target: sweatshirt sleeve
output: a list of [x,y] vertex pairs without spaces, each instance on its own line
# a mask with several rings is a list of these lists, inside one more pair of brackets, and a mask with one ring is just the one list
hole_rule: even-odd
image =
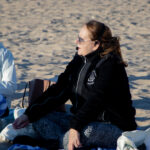
[[70,73],[73,67],[73,61],[71,61],[67,66],[64,72],[58,77],[58,81],[53,85],[49,87],[47,91],[46,91],[36,100],[34,104],[30,106],[26,109],[25,113],[28,117],[31,123],[32,122],[33,122],[41,118],[41,117],[54,110],[58,107],[63,104],[69,99],[70,93],[70,84],[69,79]]
[[14,61],[13,57],[11,53],[11,52],[4,48],[1,48],[1,52],[3,51],[2,55],[1,56],[1,74],[0,89],[0,94],[5,95],[3,96],[12,95],[14,93],[17,88],[16,81],[16,73]]
[[107,88],[109,87],[109,83],[111,82],[113,75],[114,67],[114,63],[111,61],[107,61],[109,62],[104,63],[99,70],[98,76],[97,79],[96,79],[92,89],[89,90],[90,94],[89,93],[86,101],[84,104],[77,112],[72,118],[70,122],[70,128],[77,129],[75,130],[80,131],[84,126],[90,122],[92,122],[92,118],[94,121],[100,112],[100,110],[103,110],[104,106],[102,105],[106,102],[104,102],[105,94],[107,94]]

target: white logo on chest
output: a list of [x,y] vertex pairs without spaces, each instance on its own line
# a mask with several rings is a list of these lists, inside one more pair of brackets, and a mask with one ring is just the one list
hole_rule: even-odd
[[96,72],[97,71],[93,70],[90,75],[88,79],[87,85],[88,84],[89,85],[93,85],[94,83],[94,81],[97,75],[96,76]]

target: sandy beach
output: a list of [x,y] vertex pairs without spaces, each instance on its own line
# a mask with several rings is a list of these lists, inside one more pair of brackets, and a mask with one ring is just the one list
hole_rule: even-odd
[[114,36],[120,36],[121,40],[120,42],[122,51],[124,58],[128,63],[127,71],[132,94],[133,104],[136,109],[136,118],[139,128],[144,129],[150,127],[150,54],[149,50],[150,46],[150,0],[104,0],[106,1],[98,0],[60,0],[56,1],[52,0],[0,0],[0,41],[13,53],[16,65],[18,89],[13,97],[10,98],[11,106],[13,108],[21,106],[21,102],[26,82],[35,78],[48,79],[55,79],[64,69],[75,53],[75,48],[76,46],[75,41],[78,35],[78,31],[83,24],[91,19],[95,19],[105,23],[110,27]]

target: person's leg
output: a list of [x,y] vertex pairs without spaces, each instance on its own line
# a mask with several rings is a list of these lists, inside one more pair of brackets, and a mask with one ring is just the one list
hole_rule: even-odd
[[[81,134],[80,139],[83,146],[88,147],[88,146],[91,147],[91,146],[95,147],[112,148],[116,148],[117,144],[117,140],[120,135],[124,132],[117,127],[116,126],[109,123],[105,123],[95,122],[89,124],[81,131],[80,136]],[[67,150],[68,140],[69,135],[69,131],[67,132],[66,132],[63,138],[63,141],[64,149]]]
[[88,146],[92,145],[94,146],[98,146],[108,148],[116,148],[117,144],[117,140],[120,135],[121,135],[123,131],[121,130],[116,126],[109,123],[102,123],[98,122],[95,122],[91,123],[87,126],[85,127],[81,133],[81,143],[82,141],[83,145]]
[[69,121],[71,116],[67,113],[61,112],[53,112],[51,113],[50,113],[44,117],[37,121],[33,123],[33,127],[36,132],[37,132],[40,137],[46,140],[59,140],[61,149],[62,147],[62,137],[64,134],[69,128]]

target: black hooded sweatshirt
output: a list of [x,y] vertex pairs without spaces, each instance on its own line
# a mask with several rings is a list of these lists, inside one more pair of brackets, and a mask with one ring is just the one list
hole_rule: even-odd
[[26,109],[25,113],[28,117],[30,122],[33,122],[39,119],[45,115],[55,110],[59,106],[65,103],[69,99],[71,100],[72,104],[71,112],[74,114],[70,122],[70,128],[75,129],[80,132],[83,128],[83,127],[89,123],[97,121],[102,122],[109,122],[117,126],[124,131],[135,130],[137,126],[135,120],[135,110],[132,106],[131,96],[129,88],[128,78],[126,73],[124,64],[123,64],[118,56],[113,52],[108,54],[103,57],[100,57],[99,52],[95,51],[83,57],[76,54],[72,61],[68,64],[64,72],[59,76],[56,84],[49,87],[47,91],[43,93],[43,95],[38,98],[34,104],[30,106]]

